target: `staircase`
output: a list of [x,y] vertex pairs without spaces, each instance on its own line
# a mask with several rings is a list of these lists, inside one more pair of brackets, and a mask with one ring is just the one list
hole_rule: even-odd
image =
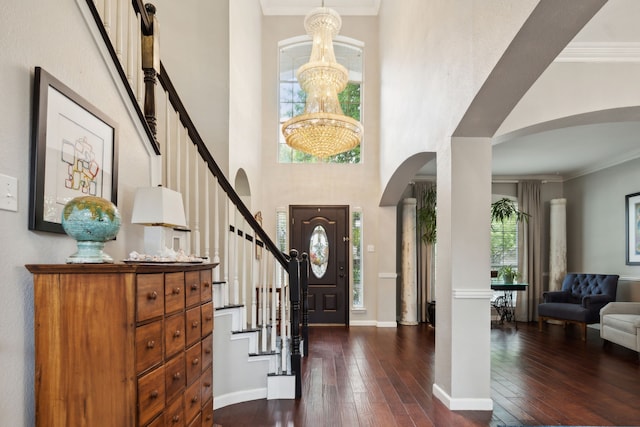
[[295,249],[287,256],[274,243],[239,197],[213,158],[190,118],[158,56],[157,41],[154,37],[155,7],[140,0],[78,0],[78,4],[90,26],[94,26],[96,41],[102,46],[106,61],[112,61],[114,77],[122,81],[126,90],[132,117],[137,117],[149,140],[158,173],[157,183],[182,193],[184,200],[188,229],[183,237],[187,251],[218,265],[213,269],[215,318],[213,351],[214,363],[214,409],[253,399],[299,399],[301,392],[301,347],[308,341],[306,317],[303,313],[309,264],[305,254],[299,258]]

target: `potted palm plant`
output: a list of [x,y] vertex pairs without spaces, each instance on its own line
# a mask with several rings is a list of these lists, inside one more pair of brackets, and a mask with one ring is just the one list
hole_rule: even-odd
[[[420,238],[427,246],[429,252],[428,257],[433,260],[434,252],[433,246],[436,241],[436,186],[432,185],[423,192],[422,197],[422,206],[417,209],[417,224],[419,228]],[[435,326],[435,300],[427,302],[427,310],[428,322]]]

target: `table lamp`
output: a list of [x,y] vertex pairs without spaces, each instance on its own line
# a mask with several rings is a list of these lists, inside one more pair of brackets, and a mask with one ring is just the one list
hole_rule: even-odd
[[136,190],[131,223],[144,225],[144,253],[148,255],[157,255],[163,252],[166,248],[175,249],[172,241],[174,230],[187,231],[184,207],[181,193],[161,186],[156,187],[141,187]]

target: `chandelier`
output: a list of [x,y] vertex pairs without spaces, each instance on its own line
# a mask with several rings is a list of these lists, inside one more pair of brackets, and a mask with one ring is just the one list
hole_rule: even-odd
[[360,143],[363,131],[361,123],[351,117],[345,116],[338,100],[338,93],[344,90],[348,82],[348,70],[336,62],[333,47],[333,39],[338,33],[341,27],[341,19],[337,12],[324,6],[313,9],[305,18],[304,25],[307,32],[313,39],[309,62],[299,68],[296,75],[300,85],[307,95],[304,113],[290,119],[283,124],[282,131],[287,144],[293,148],[320,158],[326,158],[352,149]]

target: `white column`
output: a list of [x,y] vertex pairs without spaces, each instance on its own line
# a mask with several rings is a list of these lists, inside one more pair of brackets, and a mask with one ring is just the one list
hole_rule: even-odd
[[549,290],[553,291],[561,289],[562,282],[566,274],[566,199],[560,198],[550,200],[550,231]]
[[491,138],[474,138],[454,137],[449,144],[443,143],[437,150],[437,202],[436,311],[435,381],[432,393],[451,410],[492,410],[491,386],[490,333],[490,300],[492,293],[490,286],[490,215],[491,193]]
[[407,198],[403,200],[402,219],[402,254],[401,258],[402,268],[402,274],[401,281],[402,285],[401,294],[401,303],[400,324],[405,325],[417,325],[417,277],[416,273],[417,253],[416,224],[416,210],[417,200],[414,198]]

